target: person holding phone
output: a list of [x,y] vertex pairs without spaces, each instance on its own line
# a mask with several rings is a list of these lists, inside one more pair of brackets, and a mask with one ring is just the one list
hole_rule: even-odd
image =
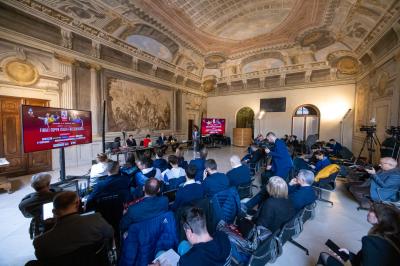
[[332,266],[339,266],[344,265],[342,258],[346,258],[348,256],[352,266],[394,266],[399,265],[400,259],[400,211],[395,207],[391,205],[380,203],[374,203],[370,209],[367,216],[367,220],[372,226],[367,235],[362,238],[362,248],[356,255],[345,248],[340,248],[336,251],[338,256],[336,257],[325,252],[321,252],[317,265]]

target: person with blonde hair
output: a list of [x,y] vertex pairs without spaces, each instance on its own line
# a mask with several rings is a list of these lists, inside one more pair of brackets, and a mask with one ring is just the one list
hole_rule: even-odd
[[295,210],[291,201],[288,197],[288,187],[286,182],[282,178],[277,176],[274,176],[270,178],[268,183],[266,187],[269,197],[262,203],[256,215],[253,220],[257,225],[261,225],[267,228],[272,232],[274,232],[279,229],[288,221],[295,215]]

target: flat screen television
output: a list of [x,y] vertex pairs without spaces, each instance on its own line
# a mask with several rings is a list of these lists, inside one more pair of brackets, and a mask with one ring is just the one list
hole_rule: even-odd
[[26,105],[22,105],[22,116],[23,142],[24,152],[27,153],[71,146],[74,145],[91,143],[92,141],[91,111],[87,111],[58,108]]
[[201,124],[201,129],[202,135],[219,134],[224,135],[225,133],[225,119],[215,118],[203,118]]

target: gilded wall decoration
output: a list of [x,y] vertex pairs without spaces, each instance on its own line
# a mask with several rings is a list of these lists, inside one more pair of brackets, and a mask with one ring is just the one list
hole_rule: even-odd
[[362,125],[366,123],[367,118],[367,114],[368,108],[367,110],[369,99],[369,88],[365,85],[361,85],[356,88],[356,123],[355,127],[356,131],[359,131],[359,127]]
[[356,59],[352,57],[346,56],[341,58],[337,61],[336,66],[339,72],[343,74],[349,75],[353,75],[359,72],[359,65],[357,59]]
[[384,96],[388,94],[387,86],[389,78],[389,76],[387,72],[382,72],[375,76],[377,76],[375,87],[375,89],[379,96]]
[[8,62],[5,66],[5,72],[9,79],[13,82],[19,85],[26,86],[36,83],[39,77],[37,69],[30,63],[26,61],[18,59],[14,59],[14,60]]
[[134,82],[112,78],[108,80],[108,86],[107,90],[108,94],[107,100],[108,120],[108,131],[114,132],[119,131],[150,130],[166,130],[171,129],[171,121],[172,105],[173,91],[160,89],[147,86]]
[[300,38],[300,42],[303,47],[313,46],[317,50],[319,50],[328,46],[334,43],[335,42],[335,38],[334,38],[332,33],[328,31],[324,30],[317,30],[319,31],[315,31],[307,33],[302,37]]

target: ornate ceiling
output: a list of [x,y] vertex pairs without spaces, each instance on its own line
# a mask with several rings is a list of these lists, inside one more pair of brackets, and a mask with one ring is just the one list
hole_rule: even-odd
[[[364,55],[369,44],[375,37],[380,35],[386,26],[398,20],[400,5],[399,0],[35,0],[51,9],[56,10],[68,17],[69,24],[89,29],[90,33],[96,32],[96,36],[117,43],[123,47],[125,43],[132,45],[174,65],[178,65],[200,77],[209,75],[220,76],[240,74],[244,66],[260,60],[259,68],[250,67],[249,71],[256,72],[264,66],[267,70],[277,65],[289,66],[313,62],[317,65],[328,64],[344,73],[356,73],[358,69],[358,58]],[[271,65],[272,59],[278,62]],[[21,3],[26,0],[16,0]]]

